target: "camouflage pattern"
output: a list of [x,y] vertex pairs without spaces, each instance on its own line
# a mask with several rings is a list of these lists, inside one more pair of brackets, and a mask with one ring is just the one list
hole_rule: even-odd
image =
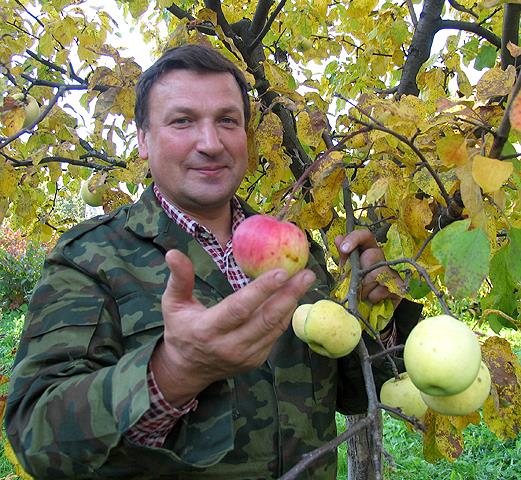
[[[140,447],[130,443],[124,435],[150,406],[146,381],[147,365],[163,329],[160,301],[169,273],[164,258],[166,251],[176,247],[193,260],[196,274],[195,295],[206,305],[211,306],[233,292],[225,277],[201,246],[167,217],[149,188],[136,204],[125,206],[110,214],[86,221],[65,234],[47,260],[42,278],[33,296],[11,378],[6,415],[7,434],[21,465],[37,479],[92,479],[97,478],[146,479],[271,479],[279,477],[296,463],[304,453],[321,445],[336,436],[335,411],[363,411],[366,402],[363,380],[356,354],[337,362],[314,354],[288,329],[276,344],[267,362],[258,369],[212,385],[199,394],[199,408],[182,418],[169,435],[163,448]],[[303,302],[313,302],[328,292],[331,285],[318,249],[314,247],[309,266],[317,272],[317,282]],[[299,478],[336,479],[336,458],[332,453]],[[405,336],[419,316],[418,306],[406,303],[397,310]],[[380,383],[390,376],[389,369],[375,370]],[[341,395],[337,404],[337,388]]]

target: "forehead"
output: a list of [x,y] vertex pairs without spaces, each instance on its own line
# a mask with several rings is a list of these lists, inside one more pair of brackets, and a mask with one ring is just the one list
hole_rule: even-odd
[[151,88],[150,95],[151,99],[162,101],[167,99],[171,101],[181,101],[189,99],[207,98],[215,98],[226,99],[231,102],[237,102],[242,104],[242,96],[240,88],[236,80],[232,74],[227,72],[200,72],[189,70],[170,70],[161,76]]

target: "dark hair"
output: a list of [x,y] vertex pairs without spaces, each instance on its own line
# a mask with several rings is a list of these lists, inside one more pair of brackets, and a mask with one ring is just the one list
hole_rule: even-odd
[[136,85],[135,121],[138,128],[144,129],[148,128],[148,100],[151,88],[163,75],[174,69],[195,71],[199,73],[214,72],[232,73],[240,89],[243,103],[246,129],[250,116],[250,107],[248,93],[248,84],[242,71],[232,62],[217,51],[211,48],[194,44],[187,44],[182,46],[169,49],[150,67],[142,73]]

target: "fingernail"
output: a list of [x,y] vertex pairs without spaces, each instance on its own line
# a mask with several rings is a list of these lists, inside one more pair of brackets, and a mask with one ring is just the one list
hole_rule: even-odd
[[283,270],[281,270],[275,273],[275,279],[278,283],[282,283],[288,279],[288,275],[287,271]]
[[351,251],[351,246],[350,242],[345,242],[341,245],[340,249],[342,253],[349,253],[350,249]]
[[312,272],[305,272],[304,277],[303,279],[305,283],[313,283],[316,277],[315,276]]

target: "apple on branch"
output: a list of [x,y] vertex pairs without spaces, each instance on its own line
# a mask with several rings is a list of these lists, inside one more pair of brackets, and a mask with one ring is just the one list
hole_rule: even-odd
[[12,98],[23,103],[24,109],[24,122],[22,127],[25,128],[33,124],[40,114],[40,109],[38,104],[35,98],[30,95],[25,95],[22,93],[17,93],[12,95]]
[[468,415],[481,408],[483,404],[489,395],[491,386],[491,377],[488,368],[482,360],[477,377],[474,381],[468,388],[461,392],[453,395],[441,396],[434,396],[423,393],[421,395],[425,403],[434,411],[444,415],[459,416],[463,416]]
[[[399,373],[399,379],[393,378],[388,380],[382,385],[380,393],[380,400],[382,403],[395,408],[400,408],[403,413],[408,416],[413,416],[421,419],[425,414],[428,407],[424,400],[420,391],[412,382],[407,372]],[[391,414],[394,418],[401,418],[393,413]]]
[[306,266],[309,255],[309,246],[306,236],[303,231],[290,222],[282,221],[267,215],[254,215],[244,220],[233,234],[232,243],[233,254],[238,265],[248,276],[255,278],[267,271],[277,268],[284,268],[291,277]]
[[447,315],[440,315],[424,319],[414,327],[406,341],[404,351],[405,368],[415,386],[424,393],[435,396],[457,394],[469,387],[476,378],[481,365],[481,349],[475,334],[465,323]]
[[302,304],[295,311],[292,318],[292,325],[296,336],[308,344],[311,349],[320,355],[332,358],[338,358],[350,354],[360,341],[362,331],[359,321],[341,305],[330,300],[324,299],[312,304]]
[[80,194],[84,202],[88,205],[94,207],[98,207],[103,205],[104,196],[108,189],[108,185],[105,183],[106,175],[104,174],[99,175],[94,173],[88,180],[83,181],[80,190]]

